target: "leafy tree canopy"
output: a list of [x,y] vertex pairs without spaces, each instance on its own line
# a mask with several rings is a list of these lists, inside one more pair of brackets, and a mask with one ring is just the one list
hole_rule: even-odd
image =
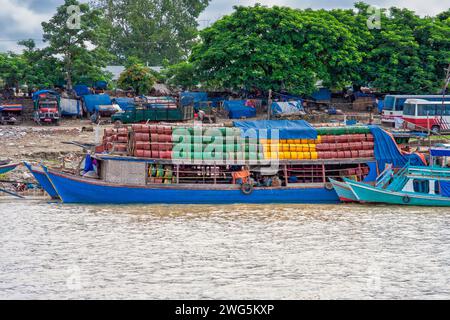
[[121,89],[128,90],[132,89],[137,95],[146,94],[150,91],[156,80],[154,73],[147,67],[141,63],[136,62],[136,60],[132,59],[132,63],[129,63],[127,68],[123,71],[118,80],[118,85]]

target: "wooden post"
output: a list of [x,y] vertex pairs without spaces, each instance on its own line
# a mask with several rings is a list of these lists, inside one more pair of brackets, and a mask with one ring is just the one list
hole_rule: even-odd
[[176,175],[177,173],[176,183],[179,184],[179,166],[177,163],[176,168]]
[[288,172],[287,165],[284,166],[284,169],[285,181],[287,187],[289,182],[288,176]]
[[326,178],[326,174],[325,165],[326,164],[322,163],[322,172],[323,182],[324,184],[327,183]]
[[268,103],[268,114],[267,112],[268,120],[272,119],[271,118],[271,113],[272,97],[272,91],[270,88],[269,92]]

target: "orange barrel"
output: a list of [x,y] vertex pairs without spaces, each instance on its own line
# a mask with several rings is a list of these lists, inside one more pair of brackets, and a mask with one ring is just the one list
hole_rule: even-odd
[[151,134],[151,142],[159,142],[159,135],[157,134]]
[[308,144],[308,146],[311,152],[316,151],[317,145],[315,144],[310,144],[312,143]]
[[302,144],[301,140],[302,141],[301,139],[295,139],[294,142],[294,144],[299,145],[297,144]]
[[290,146],[289,144],[289,150],[287,151],[293,152],[297,152],[297,144],[291,144]]
[[311,158],[311,153],[309,152],[303,152],[303,159],[308,160],[312,159]]
[[281,159],[279,157],[279,153],[277,152],[271,152],[271,159]]
[[158,151],[151,151],[151,158],[158,159],[160,158],[160,152]]
[[291,145],[289,144],[295,144],[295,140],[289,139],[288,141],[287,139],[287,144]]
[[144,157],[144,152],[146,151],[138,149],[134,151],[134,156],[137,157]]
[[311,158],[312,160],[316,160],[319,159],[318,154],[317,152],[311,152]]
[[318,136],[316,140],[314,140],[315,145],[316,144],[318,144],[322,143],[322,136]]
[[271,153],[269,152],[264,152],[264,159],[266,160],[270,160],[271,158]]
[[145,142],[137,141],[135,145],[136,149],[141,150],[151,150],[151,146],[150,142]]
[[153,134],[157,134],[158,132],[158,126],[154,125],[150,125],[152,126],[149,126],[150,130],[150,133]]
[[144,142],[150,141],[150,136],[148,134],[140,133],[136,133],[134,136],[135,141],[146,141]]
[[290,155],[290,159],[294,160],[298,160],[299,158],[298,152],[291,152]]

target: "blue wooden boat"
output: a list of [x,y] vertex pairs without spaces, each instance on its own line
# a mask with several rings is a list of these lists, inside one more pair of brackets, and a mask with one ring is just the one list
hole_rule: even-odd
[[244,194],[238,185],[152,185],[142,186],[114,184],[99,180],[80,177],[45,168],[45,171],[61,200],[66,203],[111,204],[242,204],[299,203],[334,204],[340,202],[336,192],[322,184],[310,184],[292,187],[266,188],[255,188],[251,194]]
[[20,165],[18,164],[6,164],[4,165],[0,165],[0,174],[5,174],[9,172],[14,170],[15,169]]
[[43,169],[44,168],[33,166],[27,162],[23,162],[26,167],[38,182],[43,189],[44,189],[47,194],[49,194],[52,199],[59,199],[58,193],[56,191],[47,176]]
[[415,206],[450,206],[450,168],[445,168],[436,166],[426,167],[416,167],[408,165],[397,173],[386,184],[379,186],[372,186],[344,178],[344,180],[354,193],[359,202],[366,203],[380,203]]

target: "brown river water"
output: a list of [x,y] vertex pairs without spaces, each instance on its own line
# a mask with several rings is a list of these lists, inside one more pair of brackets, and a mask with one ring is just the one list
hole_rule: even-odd
[[72,206],[36,201],[10,201],[0,200],[0,299],[350,299],[417,299],[450,298],[450,213],[448,208],[406,208],[402,207],[345,205],[333,206],[302,205],[232,206]]

